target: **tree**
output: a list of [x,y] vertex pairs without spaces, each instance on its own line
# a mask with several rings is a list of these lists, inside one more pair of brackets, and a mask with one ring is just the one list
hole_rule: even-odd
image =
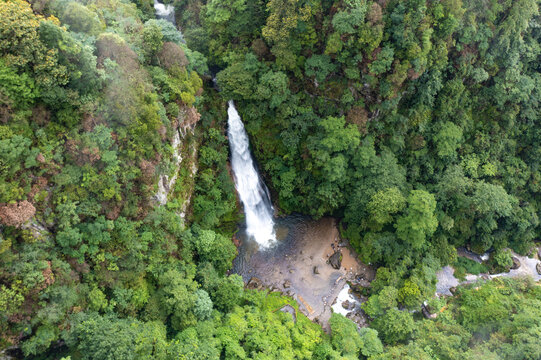
[[307,76],[314,77],[318,83],[322,83],[330,73],[331,74],[336,68],[336,65],[332,64],[330,57],[326,55],[312,55],[305,63],[305,73]]
[[167,345],[165,325],[155,323],[145,323],[132,319],[119,319],[113,316],[103,317],[95,313],[86,314],[81,312],[76,317],[74,326],[70,330],[67,342],[78,349],[83,359],[88,360],[100,359],[111,360],[126,360],[148,358],[154,357],[159,358],[165,356]]
[[205,320],[209,318],[212,313],[213,305],[212,301],[206,291],[199,288],[196,292],[197,299],[195,303],[195,307],[194,312],[198,319],[199,320]]
[[227,277],[221,278],[212,289],[210,294],[217,309],[223,312],[227,312],[237,305],[243,297],[244,282],[241,276],[234,274]]
[[294,69],[296,65],[296,56],[295,51],[299,44],[291,39],[300,22],[308,22],[312,15],[310,5],[306,4],[302,4],[299,0],[271,0],[266,5],[270,15],[267,17],[266,24],[262,29],[262,34],[269,44],[273,45],[271,52],[276,56],[278,66],[287,69]]
[[368,300],[361,305],[366,314],[373,318],[379,317],[384,314],[386,310],[397,307],[398,291],[395,287],[391,286],[384,286],[379,292],[378,294],[374,294],[370,296]]
[[207,4],[205,9],[208,20],[213,23],[221,24],[229,21],[231,17],[243,12],[247,8],[246,0],[237,0],[227,3],[217,0],[210,0]]
[[462,138],[462,129],[453,123],[451,122],[446,122],[441,125],[441,129],[439,131],[434,137],[434,141],[436,145],[438,155],[442,158],[448,158],[453,161],[456,157],[456,150],[460,145]]
[[199,255],[200,261],[204,262],[204,261],[212,263],[219,274],[224,274],[227,270],[231,268],[232,262],[237,253],[234,244],[228,239],[225,236],[218,234],[211,230],[200,230],[194,240],[196,249]]
[[361,354],[368,358],[375,356],[383,352],[384,348],[378,336],[378,332],[373,329],[364,327],[360,329],[359,334],[362,340],[363,344],[361,348]]
[[83,32],[93,36],[98,35],[104,28],[97,14],[78,2],[70,1],[66,6],[62,14],[61,19],[62,21],[70,26],[70,30],[77,32]]
[[179,330],[195,324],[196,318],[193,312],[197,298],[196,293],[197,285],[194,281],[177,270],[170,269],[159,278],[159,284],[161,285],[162,301],[163,307],[171,317],[172,325],[174,329]]
[[218,73],[216,77],[219,86],[225,97],[233,100],[248,99],[252,98],[255,93],[256,87],[257,86],[254,69],[247,68],[247,62],[244,63],[236,62]]
[[400,342],[404,342],[410,338],[415,328],[415,323],[412,316],[409,312],[396,309],[391,309],[384,314],[373,321],[372,327],[376,329],[384,342],[392,345]]
[[415,282],[408,278],[398,292],[398,300],[403,304],[409,308],[413,308],[419,305],[421,301],[420,296],[421,298],[421,292],[418,286]]
[[25,108],[32,104],[34,100],[39,94],[38,90],[33,78],[26,73],[20,75],[11,67],[6,66],[3,60],[0,58],[0,94],[7,98],[0,101],[11,103],[17,107]]
[[152,60],[162,48],[163,44],[163,35],[161,31],[161,27],[154,22],[147,22],[144,27],[142,37],[143,35],[143,47],[148,64],[152,61]]
[[406,200],[403,196],[398,188],[394,187],[383,190],[380,190],[372,196],[371,200],[367,205],[367,209],[370,215],[369,226],[373,231],[380,231],[384,225],[393,221],[393,214],[400,212],[406,206]]
[[269,100],[269,106],[272,108],[276,108],[286,101],[287,101],[291,94],[288,85],[288,79],[286,74],[282,72],[277,72],[269,71],[261,76],[259,83],[257,86],[257,97],[265,100]]
[[438,221],[434,213],[436,206],[436,201],[433,195],[423,190],[412,190],[407,200],[408,204],[404,215],[398,218],[396,224],[397,234],[400,239],[407,243],[415,249],[422,248],[427,239],[435,232],[438,225]]
[[375,75],[379,75],[384,73],[390,70],[394,57],[394,52],[393,48],[389,46],[385,46],[378,55],[376,60],[372,62],[369,66],[370,72]]
[[347,11],[340,11],[335,14],[332,19],[332,23],[333,27],[340,35],[347,34],[351,34],[355,32],[355,28],[359,26],[364,23],[365,15],[367,10],[367,6],[358,1],[351,1]]
[[308,148],[312,157],[310,167],[315,178],[319,183],[315,194],[310,195],[316,198],[314,202],[319,216],[340,206],[343,200],[342,188],[348,183],[347,172],[349,167],[350,153],[360,143],[360,135],[357,127],[351,124],[346,125],[344,117],[327,117],[318,121],[318,132],[308,138]]
[[329,322],[331,329],[331,342],[334,348],[342,354],[340,355],[349,356],[353,355],[358,358],[363,345],[363,341],[357,330],[356,324],[350,320],[339,314],[333,313]]

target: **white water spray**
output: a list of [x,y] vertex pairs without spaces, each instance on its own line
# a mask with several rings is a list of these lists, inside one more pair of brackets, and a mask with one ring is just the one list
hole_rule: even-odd
[[236,109],[232,100],[230,100],[228,110],[228,135],[231,152],[231,162],[235,180],[236,189],[243,204],[246,218],[247,230],[247,234],[253,237],[261,247],[268,247],[272,242],[276,240],[273,217],[273,209],[270,200],[267,188],[260,178],[256,170],[249,148],[249,140],[240,117]]
[[158,0],[154,0],[154,8],[156,12],[156,16],[157,18],[166,20],[174,24],[175,24],[175,19],[174,8],[171,4],[166,5],[162,3],[158,2]]

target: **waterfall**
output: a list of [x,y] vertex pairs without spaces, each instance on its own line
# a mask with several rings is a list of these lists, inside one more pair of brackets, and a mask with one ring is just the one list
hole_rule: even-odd
[[157,18],[166,20],[174,24],[175,24],[175,19],[174,8],[171,4],[166,5],[162,3],[158,2],[158,0],[154,0],[154,8],[156,12],[156,16]]
[[273,210],[267,188],[261,179],[255,167],[249,148],[249,140],[240,117],[236,109],[232,100],[230,100],[228,110],[228,135],[231,152],[231,162],[234,175],[236,188],[244,207],[247,229],[246,231],[249,236],[254,238],[261,247],[267,247],[276,239],[275,234],[273,216]]

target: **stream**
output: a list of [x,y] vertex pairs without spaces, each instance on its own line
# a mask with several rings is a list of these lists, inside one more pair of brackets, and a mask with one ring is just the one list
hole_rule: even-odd
[[158,2],[158,0],[154,0],[154,7],[157,19],[161,19],[166,20],[170,22],[175,25],[175,15],[174,8],[172,5],[168,4],[166,5],[162,3]]
[[[450,266],[443,267],[437,274],[436,294],[452,296],[451,289],[458,286],[473,283],[479,280],[490,280],[499,277],[514,277],[531,276],[534,281],[541,281],[541,276],[537,270],[538,266],[541,266],[541,261],[537,259],[519,255],[513,252],[512,253],[513,257],[517,259],[520,265],[517,269],[512,269],[508,272],[493,274],[478,274],[480,275],[467,274],[465,280],[461,281],[454,277],[454,269]],[[466,253],[463,249],[459,249],[459,254],[480,263],[488,258],[486,254],[478,255],[471,253]]]

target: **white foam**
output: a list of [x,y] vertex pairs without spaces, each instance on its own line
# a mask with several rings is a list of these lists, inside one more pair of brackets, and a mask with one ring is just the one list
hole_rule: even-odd
[[[353,311],[359,306],[359,302],[350,291],[350,286],[346,283],[342,289],[339,293],[336,299],[334,304],[331,306],[334,313],[338,313],[344,316]],[[346,301],[352,304],[351,309],[346,309],[341,305]]]

